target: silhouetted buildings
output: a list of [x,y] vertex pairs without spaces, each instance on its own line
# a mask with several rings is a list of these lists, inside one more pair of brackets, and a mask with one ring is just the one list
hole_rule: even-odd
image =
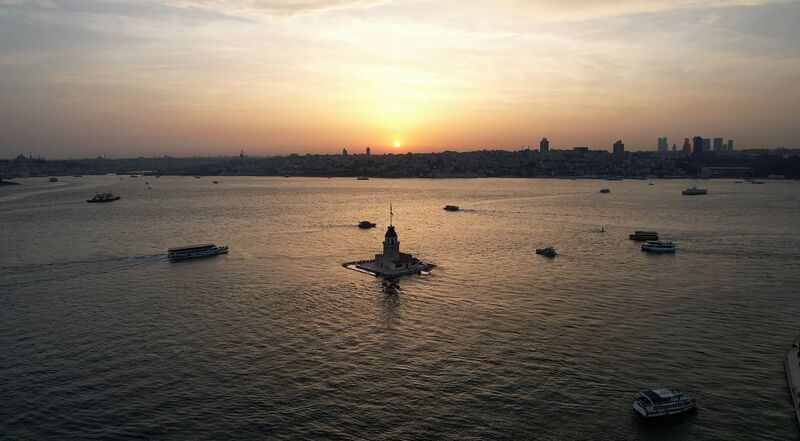
[[366,156],[370,156],[371,155],[371,151],[370,147],[366,147],[366,151],[365,152]]
[[723,146],[724,139],[720,137],[715,137],[717,138],[713,138],[713,151],[716,153],[720,154],[724,152],[724,144]]
[[693,138],[693,146],[692,157],[696,159],[703,157],[703,151],[704,139],[698,135]]
[[733,144],[733,140],[731,139],[730,138],[727,142],[727,151],[728,153],[732,153],[734,149]]
[[707,152],[711,151],[711,139],[709,138],[702,138],[701,141],[701,148],[703,152]]
[[622,141],[621,140],[617,140],[613,145],[613,155],[617,157],[620,157],[624,155],[624,145]]
[[657,151],[660,153],[667,153],[668,151],[668,141],[667,137],[660,137],[658,138],[657,147]]
[[348,152],[346,148],[343,148],[342,151],[342,156],[348,156]]
[[549,140],[545,137],[540,141],[540,145],[539,149],[540,153],[547,153],[549,150]]
[[684,141],[682,148],[682,152],[685,156],[689,156],[693,153],[692,152],[691,146],[689,138],[685,138]]

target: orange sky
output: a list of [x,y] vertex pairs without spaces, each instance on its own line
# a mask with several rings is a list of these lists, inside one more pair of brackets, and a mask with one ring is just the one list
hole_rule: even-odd
[[501,0],[490,5],[479,1],[301,0],[136,0],[67,2],[0,0],[0,157],[31,151],[50,157],[237,154],[241,148],[251,155],[288,153],[360,151],[369,144],[376,151],[430,151],[533,146],[545,135],[558,147],[585,145],[606,149],[620,137],[630,149],[654,149],[658,136],[668,136],[671,145],[693,136],[734,138],[738,146],[800,147],[800,89],[796,84],[800,74],[800,3],[792,1]]

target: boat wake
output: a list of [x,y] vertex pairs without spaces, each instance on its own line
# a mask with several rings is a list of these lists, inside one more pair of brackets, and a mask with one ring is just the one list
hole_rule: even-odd
[[48,262],[20,265],[0,266],[0,271],[6,275],[0,283],[0,290],[6,288],[17,288],[33,286],[43,283],[58,281],[64,281],[99,273],[105,273],[117,271],[123,271],[155,262],[168,260],[165,254],[152,254],[154,255],[124,256],[94,259],[87,259],[56,262]]

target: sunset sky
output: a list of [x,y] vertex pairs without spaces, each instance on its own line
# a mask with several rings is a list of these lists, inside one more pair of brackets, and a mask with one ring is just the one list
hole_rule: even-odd
[[251,155],[318,152],[361,151],[369,144],[375,152],[462,150],[489,148],[516,149],[547,136],[555,147],[589,146],[608,149],[620,137],[629,149],[655,149],[657,137],[668,136],[670,145],[694,136],[734,138],[737,147],[800,147],[800,2],[761,0],[494,0],[396,0],[0,0],[0,158],[30,151],[49,157],[237,154],[241,148]]

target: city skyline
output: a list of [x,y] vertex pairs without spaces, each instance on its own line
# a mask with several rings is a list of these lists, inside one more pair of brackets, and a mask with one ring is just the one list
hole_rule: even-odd
[[31,151],[47,158],[223,155],[236,155],[242,149],[253,156],[298,153],[338,153],[343,147],[356,154],[369,145],[375,153],[457,150],[537,148],[540,139],[547,136],[553,149],[581,146],[611,150],[615,140],[622,139],[628,151],[656,150],[657,137],[667,136],[671,145],[693,137],[734,139],[736,147],[798,147],[800,93],[793,84],[800,75],[800,31],[794,25],[800,15],[800,2],[771,0],[648,2],[621,0],[602,2],[504,1],[490,11],[476,2],[339,0],[334,2],[237,0],[90,1],[66,4],[42,1],[0,0],[0,156],[8,158]]

